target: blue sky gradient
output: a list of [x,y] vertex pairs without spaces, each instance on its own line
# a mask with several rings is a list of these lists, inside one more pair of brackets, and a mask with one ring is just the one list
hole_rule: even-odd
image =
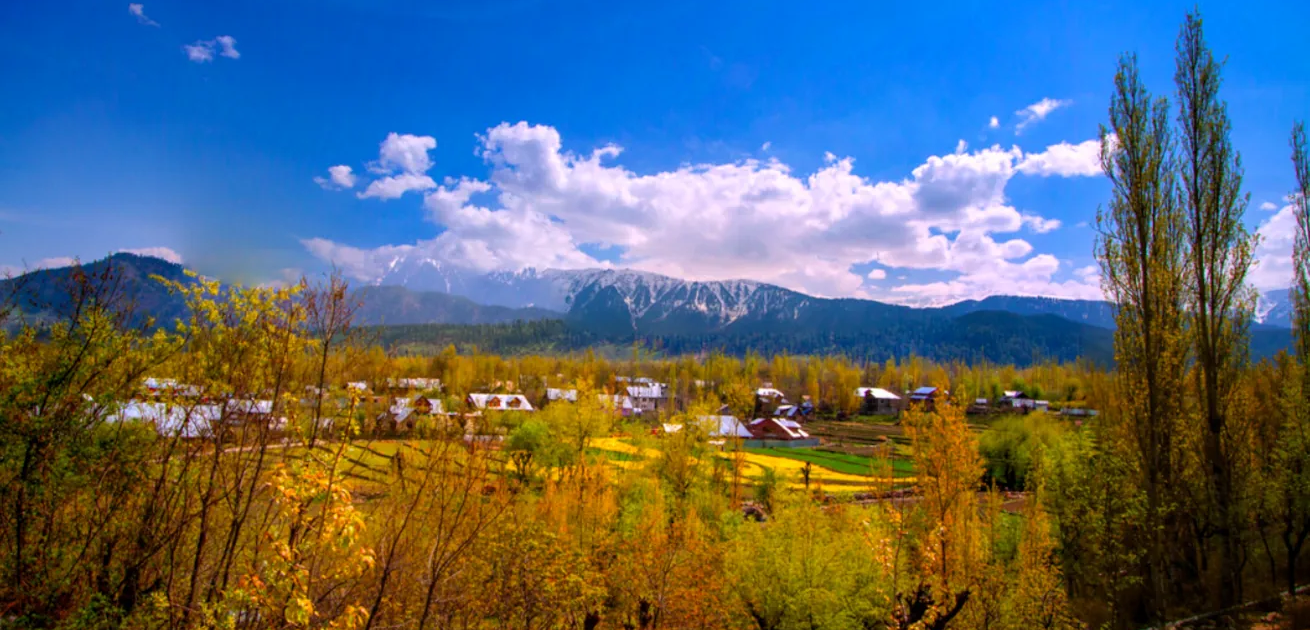
[[[337,264],[364,282],[397,250],[482,269],[522,266],[616,264],[698,278],[749,277],[815,293],[928,303],[1002,292],[1094,297],[1091,220],[1108,195],[1103,177],[1084,173],[1008,174],[988,194],[905,183],[935,155],[973,164],[1020,147],[1000,168],[1012,170],[1049,147],[1093,140],[1105,115],[1116,60],[1124,51],[1137,51],[1146,81],[1156,93],[1172,93],[1174,39],[1190,2],[879,3],[484,1],[453,2],[310,0],[207,3],[143,0],[140,18],[124,3],[75,0],[0,4],[0,170],[0,264],[13,270],[129,249],[171,252],[203,272],[255,283]],[[1294,120],[1310,118],[1310,52],[1304,33],[1310,2],[1202,2],[1208,43],[1227,62],[1224,87],[1252,201],[1247,222],[1267,234],[1254,282],[1265,289],[1285,284],[1291,220],[1283,197],[1292,187],[1287,137]],[[623,150],[596,163],[628,174],[614,181],[676,172],[682,165],[746,165],[725,182],[688,175],[689,186],[759,182],[759,170],[782,169],[797,183],[852,157],[851,172],[871,189],[885,182],[917,196],[913,210],[865,209],[881,219],[842,222],[809,191],[789,222],[759,219],[782,194],[769,185],[704,212],[717,217],[681,252],[691,218],[665,219],[697,208],[666,209],[676,190],[597,201],[595,191],[565,190],[523,178],[546,157],[511,155],[540,148],[552,135],[506,130],[497,158],[486,154],[488,130],[522,121],[559,136],[563,153],[582,157],[611,144]],[[434,209],[434,187],[415,188],[394,199],[359,198],[368,184],[382,178],[379,146],[392,132],[436,139],[424,174],[448,191],[447,177],[490,183],[461,208]],[[535,216],[560,229],[535,231],[519,252],[479,231],[488,222],[531,226]],[[1016,229],[961,220],[964,206],[1042,218]],[[333,165],[349,165],[357,181],[349,191],[314,183]],[[1045,99],[1062,103],[1020,130],[1021,110]],[[852,233],[883,230],[893,214],[922,228],[893,235]],[[631,233],[645,230],[670,244],[656,253]],[[198,44],[213,56],[196,62],[183,47]],[[219,36],[233,37],[234,56],[224,56]],[[1019,266],[1042,255],[1059,263]],[[925,253],[938,235],[948,249]],[[569,170],[573,184],[591,175]]]

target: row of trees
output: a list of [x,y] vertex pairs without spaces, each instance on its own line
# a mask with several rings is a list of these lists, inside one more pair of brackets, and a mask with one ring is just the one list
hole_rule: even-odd
[[[1088,451],[1088,469],[1070,474],[1116,481],[1094,521],[1076,522],[1092,489],[1069,479],[1064,501],[1071,512],[1065,542],[1066,561],[1100,562],[1104,568],[1131,566],[1128,574],[1090,588],[1119,608],[1116,615],[1159,621],[1194,602],[1211,600],[1226,608],[1242,599],[1256,544],[1269,545],[1264,530],[1280,522],[1288,554],[1285,569],[1289,589],[1295,583],[1304,495],[1299,471],[1306,454],[1286,449],[1305,431],[1307,409],[1299,378],[1288,379],[1261,401],[1250,396],[1262,372],[1251,368],[1248,351],[1254,295],[1246,282],[1256,241],[1242,222],[1249,196],[1242,192],[1243,163],[1230,141],[1231,124],[1220,96],[1221,67],[1205,44],[1200,16],[1189,14],[1177,41],[1174,111],[1166,97],[1152,96],[1141,80],[1134,55],[1121,59],[1107,126],[1101,129],[1102,167],[1113,187],[1111,202],[1098,216],[1098,252],[1106,297],[1119,304],[1115,342],[1116,368],[1110,407]],[[1300,192],[1292,196],[1300,217],[1306,214],[1304,133],[1298,125],[1292,139]],[[1278,369],[1306,373],[1307,348],[1299,341],[1296,358],[1279,360]],[[1297,250],[1298,274],[1306,273],[1305,221],[1301,219]],[[1298,323],[1307,317],[1304,287],[1295,290]]]

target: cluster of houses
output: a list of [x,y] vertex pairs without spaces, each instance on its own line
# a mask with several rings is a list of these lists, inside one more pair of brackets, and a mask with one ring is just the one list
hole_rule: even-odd
[[[712,443],[723,444],[729,440],[740,441],[747,447],[789,447],[818,446],[819,440],[808,433],[802,423],[814,414],[815,408],[807,395],[799,404],[791,404],[782,392],[766,383],[755,391],[755,403],[751,421],[746,422],[728,413],[728,405],[721,408],[718,415],[701,416],[697,418],[698,427],[707,434]],[[682,424],[664,423],[661,428],[665,434],[678,433],[686,429]]]
[[[348,382],[329,402],[352,412],[361,404],[376,413],[372,430],[381,436],[414,432],[425,420],[428,426],[463,426],[471,432],[477,418],[487,413],[504,412],[533,413],[537,408],[521,393],[470,393],[465,397],[462,412],[447,410],[440,395],[443,383],[437,378],[390,378],[374,387],[363,381]],[[110,419],[151,421],[161,433],[191,438],[212,436],[219,431],[254,424],[285,431],[287,419],[277,414],[272,400],[206,396],[199,388],[168,379],[149,378],[144,380],[141,395],[111,411]],[[750,420],[739,420],[726,405],[716,415],[699,417],[701,428],[714,440],[741,439],[753,445],[786,446],[818,445],[803,425],[817,410],[808,395],[795,404],[769,383],[763,383],[755,392],[754,408],[748,411]],[[648,378],[617,376],[606,393],[594,394],[604,406],[623,418],[650,418],[653,424],[669,414],[674,400],[668,385]],[[853,393],[860,403],[860,415],[895,416],[911,405],[930,410],[949,399],[949,391],[926,385],[902,395],[881,387],[858,387]],[[1006,391],[994,401],[978,398],[967,407],[968,413],[1024,413],[1049,410],[1049,402],[1032,398],[1022,391]],[[547,388],[541,405],[576,403],[580,392],[575,389]],[[1094,410],[1067,408],[1060,413],[1081,417],[1098,415]],[[662,424],[664,433],[677,433],[685,428],[677,424]],[[311,387],[305,404],[317,399],[318,392]]]

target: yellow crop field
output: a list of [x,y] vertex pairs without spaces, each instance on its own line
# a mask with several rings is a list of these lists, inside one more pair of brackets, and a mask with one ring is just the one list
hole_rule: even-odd
[[[745,465],[744,477],[757,481],[764,476],[764,469],[772,469],[788,487],[803,487],[802,470],[806,464],[798,460],[755,453],[745,452],[743,456]],[[914,477],[878,478],[871,475],[858,475],[840,472],[815,464],[811,469],[810,480],[812,485],[817,484],[850,487],[868,487],[872,485],[899,484],[914,483]],[[620,438],[601,438],[592,440],[591,446],[599,450],[638,456],[644,459],[650,459],[658,455],[658,451],[640,448]],[[626,469],[639,468],[644,465],[644,461],[610,461],[612,465]],[[718,452],[715,456],[730,460],[734,455],[730,452]]]

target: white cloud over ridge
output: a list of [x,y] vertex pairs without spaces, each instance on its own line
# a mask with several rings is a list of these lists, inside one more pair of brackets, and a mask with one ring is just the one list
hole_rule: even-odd
[[[1059,228],[1061,222],[1014,208],[1005,195],[1006,184],[1017,175],[1095,176],[1101,173],[1079,161],[1085,143],[1056,145],[1034,155],[997,146],[930,157],[901,181],[872,181],[854,173],[854,158],[825,154],[825,165],[810,174],[798,174],[777,159],[746,159],[729,163],[685,165],[673,170],[641,175],[615,163],[623,149],[610,144],[582,154],[567,151],[553,126],[502,123],[480,136],[477,152],[491,169],[486,179],[448,179],[438,186],[427,174],[435,138],[390,134],[369,170],[378,176],[359,196],[393,199],[411,191],[422,192],[429,220],[443,229],[433,239],[366,250],[317,238],[303,241],[308,251],[360,280],[376,280],[399,257],[418,255],[473,270],[605,267],[581,247],[612,248],[620,254],[616,265],[692,279],[752,278],[818,295],[945,301],[999,293],[1099,298],[1099,283],[1074,275],[1051,254],[1039,253],[1018,232],[1046,233]],[[875,261],[883,267],[956,273],[954,280],[882,289],[865,280],[887,278],[886,271],[858,274],[851,267]]]
[[119,253],[126,253],[144,256],[159,258],[175,264],[182,264],[183,260],[182,256],[174,250],[167,247],[158,246],[145,248],[125,249],[118,250]]

